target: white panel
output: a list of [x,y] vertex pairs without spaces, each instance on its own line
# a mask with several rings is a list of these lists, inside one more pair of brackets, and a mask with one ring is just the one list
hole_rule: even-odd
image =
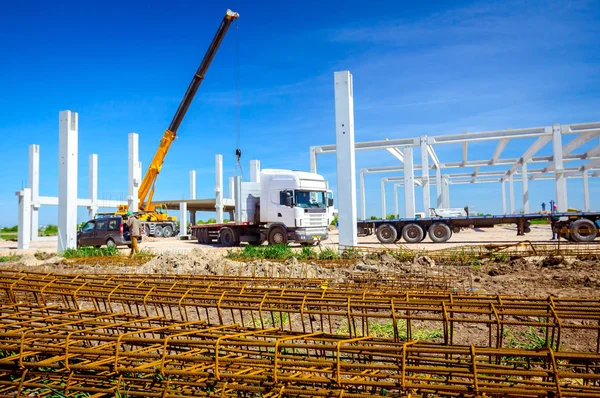
[[78,114],[70,111],[61,111],[59,114],[59,156],[58,173],[59,177],[58,196],[58,252],[62,252],[69,248],[76,248],[77,206],[78,164]]
[[356,185],[354,130],[354,120],[353,87],[352,76],[349,71],[334,72],[336,139],[336,156],[337,172],[339,239],[340,245],[347,246],[357,246]]

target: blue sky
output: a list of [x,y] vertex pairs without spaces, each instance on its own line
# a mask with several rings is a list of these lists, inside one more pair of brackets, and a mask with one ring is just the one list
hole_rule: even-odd
[[[260,158],[263,167],[309,169],[309,146],[334,142],[333,71],[350,70],[354,76],[356,141],[584,122],[600,121],[600,5],[598,1],[566,2],[403,2],[399,1],[281,2],[121,2],[67,2],[55,3],[22,1],[4,4],[0,19],[0,108],[0,134],[4,144],[0,149],[4,165],[0,172],[0,225],[16,224],[17,200],[13,193],[27,183],[28,145],[34,142],[41,145],[41,195],[57,195],[58,111],[67,109],[79,112],[79,197],[87,197],[87,159],[90,152],[99,154],[99,196],[112,200],[127,197],[127,133],[134,131],[140,133],[140,159],[146,168],[227,7],[240,13],[238,29],[230,29],[181,127],[158,180],[156,199],[188,198],[188,170],[198,170],[198,197],[214,196],[214,153],[224,153],[226,178],[233,173],[236,123],[236,47],[240,49],[241,144],[245,169],[250,158]],[[451,206],[473,205],[481,212],[501,212],[500,184],[452,186]],[[385,151],[358,152],[357,167],[397,165],[397,161]],[[379,178],[384,174],[367,177],[367,214],[380,215]],[[554,197],[552,182],[530,182],[532,209]],[[335,190],[335,155],[320,156],[319,169]],[[573,179],[569,183],[569,206],[582,207],[581,182]],[[460,159],[460,146],[439,147],[438,154],[443,162]],[[495,144],[472,146],[469,157],[481,159],[491,156]],[[519,156],[532,141],[512,141],[503,156]],[[600,181],[590,180],[592,207],[599,211]],[[40,223],[56,223],[56,209],[41,208]],[[520,184],[515,184],[516,202],[520,208]],[[390,184],[388,203],[393,202]],[[550,154],[549,146],[539,154]]]

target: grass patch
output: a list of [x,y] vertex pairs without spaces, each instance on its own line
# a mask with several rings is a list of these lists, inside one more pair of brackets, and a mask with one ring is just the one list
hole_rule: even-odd
[[298,250],[294,251],[290,246],[284,245],[277,245],[261,246],[247,245],[240,249],[228,249],[226,258],[239,261],[260,260],[277,260],[284,261],[293,258],[301,261],[318,260],[335,260],[343,258],[348,259],[355,258],[359,253],[353,250],[347,251],[341,255],[335,250],[331,248],[326,248],[318,250],[310,246],[305,246]]
[[117,247],[102,247],[98,248],[86,246],[84,246],[77,249],[69,249],[65,250],[61,255],[67,259],[74,258],[94,257],[109,256],[118,256],[119,254]]
[[21,257],[20,255],[10,254],[8,255],[6,255],[0,256],[0,263],[10,262],[14,262],[19,261]]
[[[369,321],[369,335],[376,338],[383,338],[390,339],[394,338],[394,327],[392,319],[387,321]],[[443,336],[443,328],[435,329],[416,328],[412,327],[412,340],[433,341]],[[406,320],[401,319],[397,321],[397,329],[399,340],[408,340]],[[345,320],[334,333],[338,335],[348,335],[349,333],[348,323]]]
[[54,256],[52,253],[45,252],[41,251],[38,250],[34,255],[37,260],[46,260]]
[[539,218],[541,219],[536,219],[530,220],[530,224],[533,225],[545,225],[550,223],[548,218]]

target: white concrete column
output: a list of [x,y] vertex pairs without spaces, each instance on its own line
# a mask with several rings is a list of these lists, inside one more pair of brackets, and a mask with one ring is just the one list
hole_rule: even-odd
[[404,214],[406,218],[415,218],[415,190],[414,177],[413,154],[413,148],[409,146],[403,148],[404,162],[404,194],[405,214]]
[[229,178],[229,198],[233,200],[234,200],[234,193],[235,187],[234,189],[235,184],[235,180],[233,176],[232,176],[230,177]]
[[359,186],[361,210],[361,219],[364,220],[366,219],[366,196],[364,184],[364,177],[365,177],[363,168],[362,170],[361,168],[359,175]]
[[502,214],[507,214],[506,199],[506,185],[504,180],[502,179],[500,183],[501,183],[501,187],[502,205]]
[[195,200],[196,198],[196,172],[195,170],[191,170],[190,173],[190,199]]
[[588,174],[588,170],[584,169],[582,173],[583,193],[584,207],[583,211],[585,212],[589,212],[590,210],[589,195]]
[[381,179],[381,201],[382,215],[381,219],[385,219],[387,215],[386,212],[386,202],[385,183],[385,179]]
[[316,151],[315,147],[310,147],[310,160],[309,158],[310,164],[310,172],[315,173],[317,173],[317,162]]
[[216,199],[215,203],[216,215],[216,222],[219,224],[223,223],[223,207],[224,209],[223,200],[223,159],[221,154],[217,154],[215,158],[215,166],[216,176],[215,189]]
[[427,137],[425,136],[420,138],[421,162],[421,175],[422,179],[423,201],[423,212],[429,215],[429,210],[431,206],[430,199],[430,193],[429,170],[429,156],[427,148]]
[[241,204],[242,198],[242,182],[240,176],[234,176],[234,203],[235,201],[234,219],[236,224],[239,225],[242,223],[242,208]]
[[185,202],[180,202],[180,229],[179,236],[182,237],[188,236],[187,229],[187,203]]
[[40,162],[39,145],[33,144],[29,146],[29,173],[28,184],[31,194],[30,202],[32,207],[31,210],[31,219],[30,223],[31,239],[35,241],[38,237],[39,227],[39,210],[40,206],[39,199],[39,168]]
[[441,169],[438,167],[436,167],[436,187],[437,199],[436,204],[437,208],[442,208],[443,206],[443,190],[444,192],[441,173]]
[[18,236],[17,249],[28,249],[30,244],[31,232],[31,213],[32,209],[31,202],[31,188],[24,188],[14,194],[18,197]]
[[449,185],[450,187],[449,177],[447,176],[443,176],[443,203],[443,208],[450,208],[450,190]]
[[59,253],[71,248],[75,249],[77,245],[76,241],[77,225],[78,158],[78,114],[67,110],[59,112],[59,155],[58,174],[59,178],[58,189],[58,245],[57,250]]
[[141,165],[139,161],[139,137],[137,133],[128,133],[128,195],[127,199],[128,203],[128,209],[133,212],[137,212],[139,208],[138,190],[142,180]]
[[259,183],[260,181],[260,160],[254,159],[250,161],[250,182],[254,182]]
[[399,210],[398,189],[400,186],[400,184],[394,184],[393,188],[394,192],[394,216],[398,218]]
[[529,200],[528,181],[527,162],[523,162],[522,167],[521,175],[522,179],[522,185],[523,207],[523,213],[528,214],[530,209],[529,208]]
[[564,175],[563,158],[562,135],[560,124],[553,124],[552,129],[552,141],[553,159],[555,179],[556,199],[557,212],[566,212],[568,207],[567,200],[567,194],[566,179]]
[[88,218],[93,219],[97,213],[98,207],[98,154],[89,154],[89,166],[88,170],[89,174],[88,183],[88,194],[91,201],[91,206],[88,207]]
[[509,185],[509,206],[510,214],[515,214],[515,207],[514,186],[514,180],[513,175],[512,173],[509,177],[508,181]]
[[352,76],[349,71],[334,72],[334,84],[336,135],[336,154],[338,199],[339,245],[344,246],[357,246],[356,184],[355,155],[353,87]]

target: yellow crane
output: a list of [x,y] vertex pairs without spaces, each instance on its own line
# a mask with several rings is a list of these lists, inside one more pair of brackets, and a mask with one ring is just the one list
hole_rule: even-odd
[[[165,157],[172,143],[176,137],[178,129],[202,81],[230,25],[240,15],[228,9],[198,69],[194,75],[190,84],[169,126],[165,131],[162,137],[158,148],[148,168],[138,191],[139,209],[139,218],[143,221],[175,221],[175,217],[169,217],[166,206],[162,205],[157,207],[152,204],[156,180],[164,162]],[[127,205],[119,207],[117,214],[125,214],[128,210]],[[171,227],[171,233],[174,227]]]

